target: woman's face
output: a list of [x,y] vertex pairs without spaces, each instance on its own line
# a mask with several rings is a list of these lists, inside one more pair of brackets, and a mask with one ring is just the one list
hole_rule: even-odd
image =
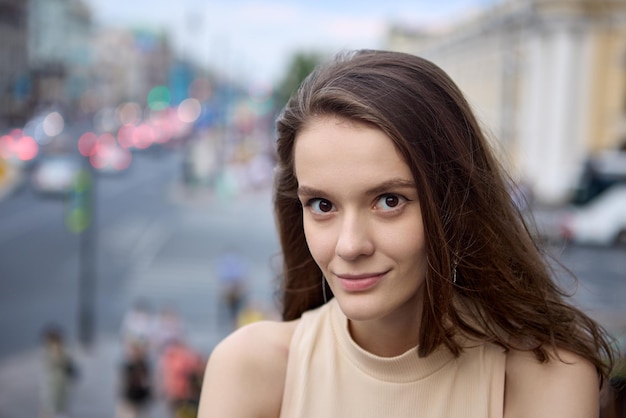
[[333,117],[313,119],[296,137],[294,155],[296,176],[299,184],[298,195],[303,207],[304,232],[311,254],[323,272],[343,312],[353,321],[415,319],[420,313],[427,265],[423,224],[417,192],[410,169],[396,149],[391,139],[381,131],[367,125]]

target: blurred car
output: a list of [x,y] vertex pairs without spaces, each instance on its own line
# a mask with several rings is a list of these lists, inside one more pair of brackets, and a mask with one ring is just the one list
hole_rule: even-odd
[[41,159],[34,168],[31,174],[31,184],[35,192],[47,195],[64,196],[71,191],[77,175],[81,169],[81,164],[79,159],[72,155],[53,155],[47,156]]
[[561,236],[565,239],[576,243],[600,245],[606,246],[626,243],[626,184],[617,184],[610,187],[585,205],[571,208],[563,217],[560,224]]
[[[93,132],[87,132],[80,136],[77,144],[79,153],[83,156],[88,158],[91,165],[98,173],[103,173],[107,174],[123,172],[128,169],[132,161],[132,153],[125,147],[120,145],[117,138],[109,133],[98,135]],[[120,138],[124,138],[124,134],[120,134]]]
[[132,155],[130,151],[119,146],[117,144],[107,145],[101,144],[90,158],[90,161],[95,170],[96,170],[100,173],[113,174],[123,172],[128,169],[132,161]]
[[586,161],[576,188],[573,195],[571,203],[575,205],[583,205],[591,201],[605,190],[616,184],[626,184],[626,144],[618,149],[611,149],[600,152],[592,156]]

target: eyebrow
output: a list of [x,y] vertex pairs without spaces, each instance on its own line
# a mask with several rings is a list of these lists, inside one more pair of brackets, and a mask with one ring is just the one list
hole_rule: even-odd
[[[367,190],[365,194],[372,195],[378,195],[396,189],[415,189],[416,187],[415,183],[411,180],[396,178],[398,179],[392,179],[381,183],[372,188]],[[326,197],[328,194],[321,190],[306,186],[299,186],[297,192],[298,196],[315,196]]]

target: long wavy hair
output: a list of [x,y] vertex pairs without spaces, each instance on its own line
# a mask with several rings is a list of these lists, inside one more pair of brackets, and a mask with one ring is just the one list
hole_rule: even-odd
[[[429,61],[413,55],[387,51],[361,50],[342,53],[314,70],[290,99],[277,121],[277,166],[275,175],[274,206],[283,259],[281,298],[283,320],[291,320],[324,303],[321,271],[311,256],[304,233],[302,207],[297,196],[298,181],[294,171],[294,147],[298,132],[313,118],[332,115],[367,124],[381,130],[392,140],[411,170],[416,185],[424,223],[428,264],[418,349],[421,356],[426,356],[442,344],[457,356],[462,350],[455,333],[496,343],[507,349],[532,350],[540,362],[550,360],[548,348],[564,348],[589,359],[603,378],[608,376],[614,361],[613,341],[601,326],[567,301],[567,295],[553,280],[553,271],[511,198],[508,177],[498,163],[470,107],[460,90],[444,71]],[[451,278],[456,272],[456,284]]]

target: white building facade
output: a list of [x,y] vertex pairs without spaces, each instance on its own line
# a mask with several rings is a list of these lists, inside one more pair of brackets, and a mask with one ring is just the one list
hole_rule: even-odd
[[470,20],[455,25],[441,34],[418,34],[397,30],[391,31],[388,47],[428,58],[446,70],[464,92],[497,149],[501,150],[511,174],[531,187],[538,200],[547,203],[559,203],[567,200],[578,180],[579,173],[586,158],[595,152],[616,147],[626,140],[626,0],[512,0],[501,3]]

